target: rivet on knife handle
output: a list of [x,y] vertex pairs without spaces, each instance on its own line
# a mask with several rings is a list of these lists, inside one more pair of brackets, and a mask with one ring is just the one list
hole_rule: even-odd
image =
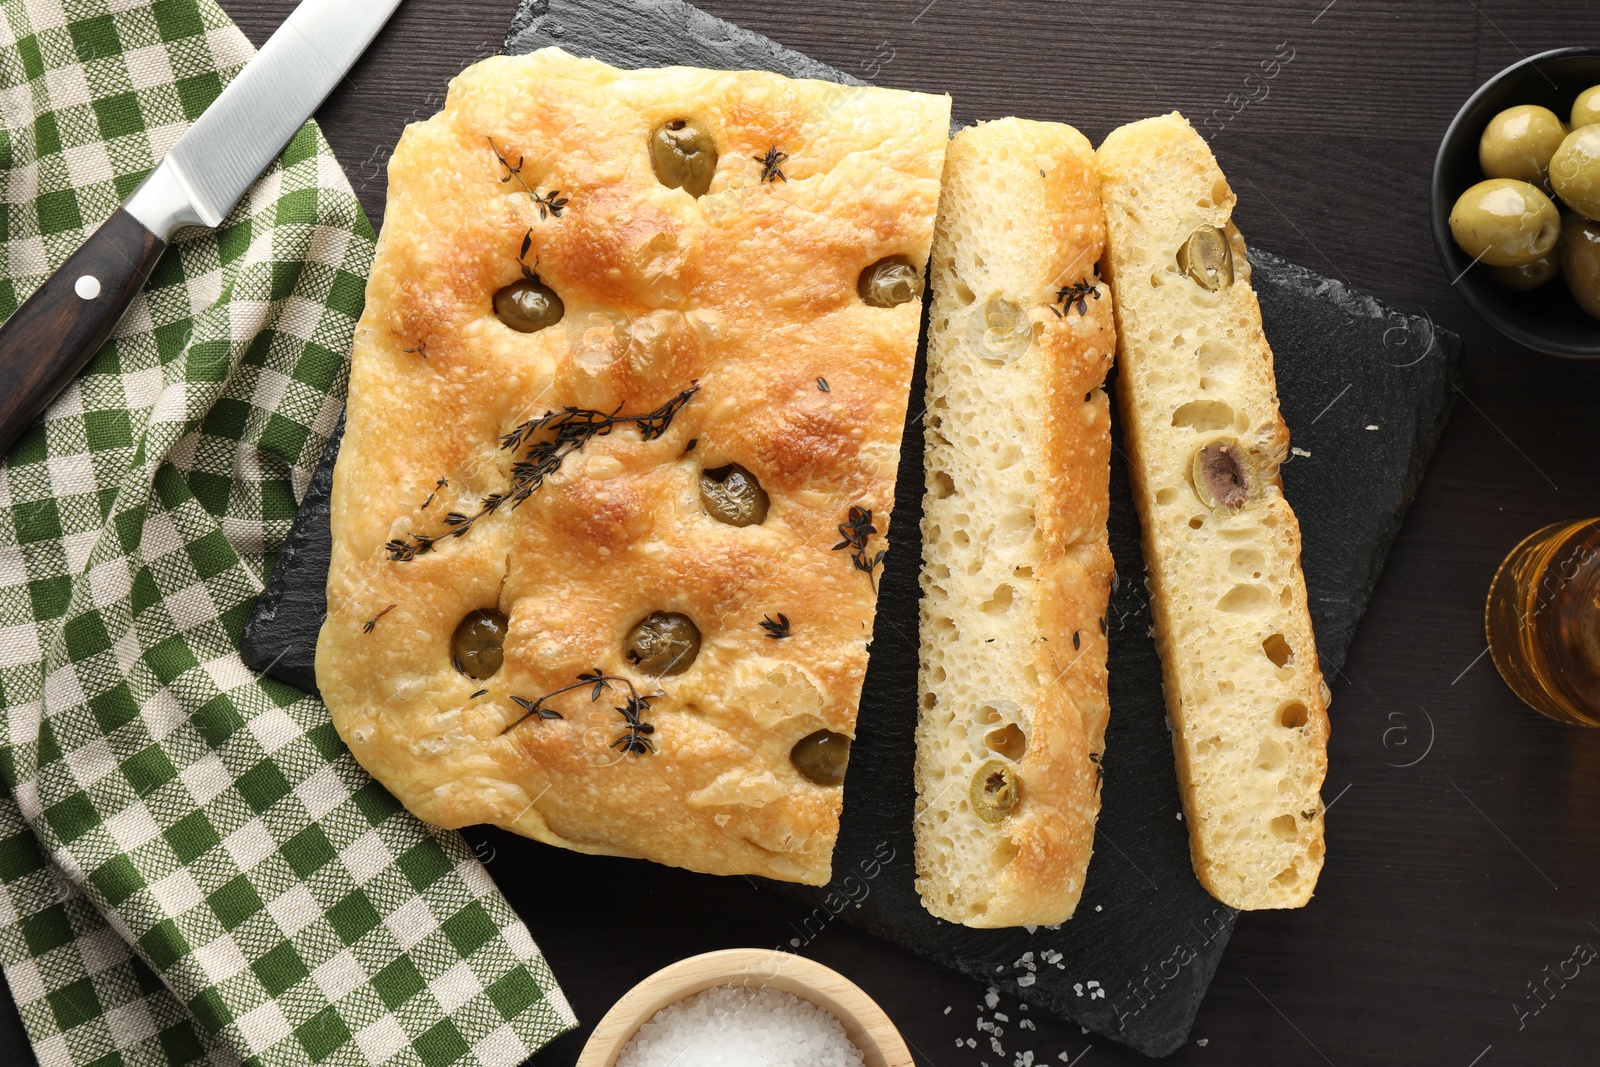
[[145,282],[166,245],[162,239],[148,230],[125,209],[120,209],[0,327],[0,456],[6,452],[20,435],[101,346]]

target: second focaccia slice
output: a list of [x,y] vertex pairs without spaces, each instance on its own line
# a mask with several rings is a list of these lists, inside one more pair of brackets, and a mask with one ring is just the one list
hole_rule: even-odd
[[550,50],[478,63],[453,81],[444,112],[406,130],[391,162],[388,209],[353,355],[348,425],[334,480],[329,612],[318,646],[317,677],[339,731],[361,763],[417,815],[446,828],[485,822],[579,851],[646,858],[708,872],[826,883],[841,804],[843,767],[863,681],[919,323],[921,270],[928,254],[948,126],[947,97],[685,68],[627,71]]
[[937,917],[977,927],[1059,923],[1072,915],[1083,889],[1099,806],[1100,760],[1107,720],[1106,616],[1112,569],[1106,531],[1110,444],[1108,399],[1102,388],[1115,344],[1111,299],[1095,273],[1105,239],[1092,149],[1072,127],[1012,118],[961,131],[950,143],[932,260],[934,294],[928,354],[919,726],[917,733],[915,841],[919,891],[925,907]]
[[1272,352],[1265,339],[1243,240],[1230,218],[1236,199],[1205,141],[1176,113],[1121,127],[1097,151],[1107,218],[1108,272],[1115,293],[1120,343],[1118,391],[1149,575],[1154,623],[1195,871],[1202,884],[1223,903],[1242,909],[1297,907],[1309,900],[1322,865],[1324,844],[1320,788],[1326,768],[1328,694],[1321,678],[1301,567],[1299,523],[1283,494],[1278,468],[1286,457],[1289,435],[1278,409]]

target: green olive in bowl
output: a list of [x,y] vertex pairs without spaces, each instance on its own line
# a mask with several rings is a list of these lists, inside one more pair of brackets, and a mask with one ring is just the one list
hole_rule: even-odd
[[1575,300],[1586,313],[1600,320],[1600,223],[1575,215],[1569,215],[1564,222],[1560,251],[1560,265],[1568,286]]
[[1595,85],[1581,92],[1573,103],[1570,116],[1570,128],[1574,129],[1593,124],[1600,124],[1600,85]]
[[1589,125],[1573,130],[1562,142],[1550,162],[1549,174],[1553,189],[1563,202],[1574,210],[1591,219],[1600,219],[1600,125]]
[[1553,253],[1531,263],[1519,266],[1487,267],[1490,277],[1501,287],[1518,292],[1526,292],[1538,288],[1555,277],[1561,271],[1557,253]]
[[1567,128],[1553,111],[1536,105],[1519,105],[1499,112],[1486,127],[1479,141],[1479,163],[1486,177],[1515,179],[1535,184],[1543,184],[1551,158],[1567,135]]
[[1560,234],[1560,215],[1551,199],[1533,184],[1513,179],[1496,178],[1477,183],[1464,192],[1450,211],[1449,225],[1456,244],[1475,260],[1489,266],[1520,266],[1543,258],[1554,249]]

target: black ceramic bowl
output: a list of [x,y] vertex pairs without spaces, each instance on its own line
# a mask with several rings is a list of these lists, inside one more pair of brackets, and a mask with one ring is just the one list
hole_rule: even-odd
[[1553,355],[1578,358],[1600,358],[1600,322],[1581,311],[1560,277],[1531,292],[1521,293],[1501,288],[1455,244],[1449,225],[1450,210],[1462,192],[1484,178],[1478,162],[1478,142],[1489,121],[1500,111],[1519,104],[1543,105],[1567,121],[1574,98],[1584,89],[1600,83],[1600,47],[1572,47],[1541,53],[1509,66],[1483,84],[1461,108],[1447,130],[1437,154],[1430,192],[1432,229],[1440,258],[1457,291],[1472,309],[1500,333],[1519,344]]

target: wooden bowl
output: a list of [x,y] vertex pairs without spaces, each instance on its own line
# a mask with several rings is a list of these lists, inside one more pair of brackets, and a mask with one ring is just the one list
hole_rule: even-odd
[[830,968],[806,958],[779,951],[760,949],[725,949],[687,958],[652,974],[632,988],[605,1015],[590,1036],[577,1062],[577,1067],[612,1067],[639,1027],[666,1006],[711,987],[737,982],[775,988],[822,1007],[838,1018],[852,1042],[862,1051],[866,1067],[915,1067],[903,1038],[880,1007],[860,988]]

